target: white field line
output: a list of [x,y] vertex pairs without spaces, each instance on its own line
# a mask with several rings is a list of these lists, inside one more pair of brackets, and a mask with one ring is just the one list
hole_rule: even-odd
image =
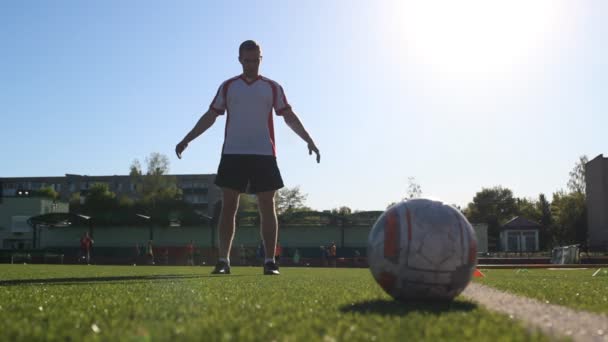
[[508,293],[478,283],[470,283],[462,294],[467,298],[480,304],[490,310],[506,314],[511,318],[520,320],[529,327],[538,328],[549,335],[570,337],[575,341],[595,341],[608,342],[608,315],[598,314],[576,310],[557,305],[544,303],[535,299],[529,298]]

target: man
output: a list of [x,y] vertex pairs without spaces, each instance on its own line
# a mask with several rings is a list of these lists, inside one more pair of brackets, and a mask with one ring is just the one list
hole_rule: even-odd
[[81,253],[82,258],[87,262],[85,263],[90,264],[90,258],[92,246],[94,242],[94,240],[89,236],[89,232],[85,232],[85,234],[81,237],[80,241]]
[[240,194],[246,192],[256,194],[261,221],[261,233],[265,249],[263,275],[279,275],[279,269],[273,256],[277,240],[278,228],[274,198],[276,191],[284,186],[277,163],[272,112],[283,117],[287,125],[308,144],[309,154],[315,153],[317,162],[320,162],[320,153],[314,142],[289,104],[281,86],[276,82],[260,75],[259,68],[262,57],[260,47],[255,41],[247,40],[240,45],[238,59],[242,67],[243,73],[222,83],[207,112],[202,116],[194,127],[175,148],[178,159],[190,142],[207,130],[215,121],[218,116],[227,112],[225,135],[221,158],[215,182],[222,190],[223,195],[221,216],[219,222],[219,259],[212,274],[230,274],[230,262],[229,258],[235,227],[235,220]]
[[186,247],[187,265],[192,266],[194,266],[194,245],[193,240],[190,240]]
[[329,252],[330,262],[332,267],[336,267],[337,250],[335,242],[332,242],[329,247]]
[[154,256],[153,245],[153,241],[149,239],[146,250],[146,255],[148,259],[148,264],[151,265],[155,265]]

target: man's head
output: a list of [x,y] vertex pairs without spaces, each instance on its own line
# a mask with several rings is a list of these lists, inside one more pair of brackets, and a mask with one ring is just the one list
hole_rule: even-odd
[[259,73],[259,66],[262,58],[261,53],[261,49],[258,43],[252,40],[247,40],[240,44],[239,51],[239,61],[243,68],[243,74],[248,78],[252,79],[257,77]]

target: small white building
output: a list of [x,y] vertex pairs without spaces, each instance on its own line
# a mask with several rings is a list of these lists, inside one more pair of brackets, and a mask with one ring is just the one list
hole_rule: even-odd
[[501,250],[507,252],[532,252],[539,251],[539,236],[541,225],[525,218],[519,216],[512,219],[501,227],[499,237]]

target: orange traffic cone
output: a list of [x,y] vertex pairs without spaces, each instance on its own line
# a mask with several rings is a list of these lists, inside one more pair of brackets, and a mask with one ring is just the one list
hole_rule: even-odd
[[475,269],[474,274],[473,272],[473,277],[480,277],[482,278],[486,276],[478,269]]

